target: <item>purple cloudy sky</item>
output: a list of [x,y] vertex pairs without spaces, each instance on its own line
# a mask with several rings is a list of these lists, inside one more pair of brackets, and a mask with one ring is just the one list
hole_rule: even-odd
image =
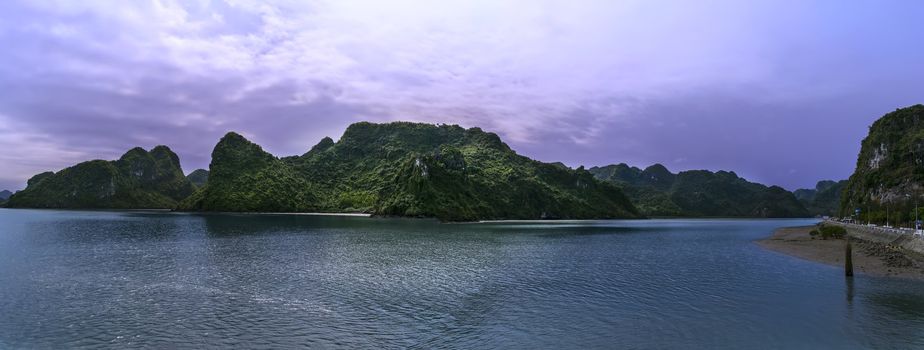
[[623,162],[642,167],[660,161],[673,171],[689,169],[730,169],[749,179],[790,188],[811,187],[818,179],[844,179],[852,172],[860,142],[872,121],[895,108],[924,102],[924,1],[534,1],[344,1],[281,1],[272,5],[259,1],[4,1],[0,10],[0,188],[21,189],[29,176],[93,158],[114,159],[133,146],[169,145],[180,155],[185,171],[207,166],[212,148],[223,133],[235,129],[277,155],[301,154],[326,135],[337,139],[348,124],[358,121],[406,120],[478,126],[498,133],[518,152],[545,161],[589,166]]

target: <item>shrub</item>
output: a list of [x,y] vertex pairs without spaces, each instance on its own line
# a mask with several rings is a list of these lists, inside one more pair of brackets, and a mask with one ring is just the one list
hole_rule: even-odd
[[823,225],[818,229],[823,239],[833,238],[836,239],[842,239],[847,233],[846,229],[840,226]]

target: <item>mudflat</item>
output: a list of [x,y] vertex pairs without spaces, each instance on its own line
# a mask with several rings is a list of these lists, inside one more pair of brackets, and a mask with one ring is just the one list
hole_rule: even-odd
[[[809,233],[816,226],[778,228],[770,237],[756,241],[757,244],[767,249],[799,258],[835,266],[843,267],[845,259],[846,239],[824,239],[811,237]],[[898,249],[884,244],[852,239],[852,256],[854,272],[873,276],[907,278],[924,280],[924,262],[914,256],[905,253]]]

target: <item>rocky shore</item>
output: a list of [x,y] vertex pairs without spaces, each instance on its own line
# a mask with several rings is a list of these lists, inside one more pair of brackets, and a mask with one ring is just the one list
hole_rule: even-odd
[[[924,257],[901,247],[885,243],[864,239],[856,235],[850,234],[853,248],[853,262],[854,272],[874,276],[908,278],[924,280]],[[755,243],[767,249],[799,258],[840,267],[844,267],[846,240],[840,239],[829,239],[813,238],[808,234],[815,226],[781,228],[777,230],[770,236]]]

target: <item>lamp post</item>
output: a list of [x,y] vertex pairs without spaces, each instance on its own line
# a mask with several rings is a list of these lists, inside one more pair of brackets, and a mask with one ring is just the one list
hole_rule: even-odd
[[[914,199],[914,224],[911,225],[911,229],[912,227],[916,233],[918,229],[918,199],[916,196]],[[909,194],[905,193],[905,198],[910,198],[913,197]],[[910,192],[914,192],[914,187],[912,187]]]
[[[914,224],[914,234],[918,234],[920,229],[919,224],[919,218],[915,181],[915,172],[917,163],[916,154],[915,149],[916,151],[917,144],[912,144],[912,157],[913,155],[912,164],[912,188],[911,190],[915,205],[915,211],[914,215],[915,219]],[[915,127],[917,123],[917,119],[915,117]]]
[[914,196],[915,208],[915,234],[918,234],[920,229],[919,226],[918,211],[917,196]]

